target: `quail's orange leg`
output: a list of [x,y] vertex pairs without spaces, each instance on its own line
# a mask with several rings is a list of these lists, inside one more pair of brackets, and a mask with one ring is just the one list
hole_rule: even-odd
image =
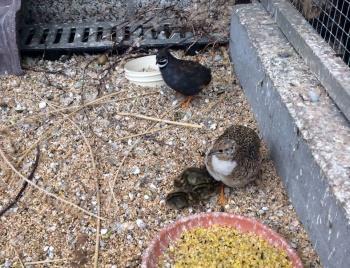
[[190,96],[186,97],[186,98],[181,104],[181,108],[188,108],[190,103],[193,98],[193,96]]
[[225,185],[222,183],[221,182],[220,188],[220,192],[219,196],[218,203],[220,206],[225,206],[227,202],[225,195],[224,190]]

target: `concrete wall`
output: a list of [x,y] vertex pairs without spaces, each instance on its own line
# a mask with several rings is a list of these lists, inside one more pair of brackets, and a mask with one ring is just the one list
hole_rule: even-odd
[[301,220],[309,233],[311,239],[325,267],[350,267],[350,178],[350,132],[349,123],[335,105],[317,79],[310,71],[308,67],[290,44],[275,22],[260,4],[237,6],[231,20],[230,45],[231,56],[234,68],[258,122],[263,138],[267,143],[279,174],[282,178],[291,200]]

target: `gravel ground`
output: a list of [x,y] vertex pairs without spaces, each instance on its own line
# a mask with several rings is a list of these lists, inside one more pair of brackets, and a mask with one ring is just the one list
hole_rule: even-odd
[[[98,261],[101,267],[137,267],[142,253],[150,241],[162,227],[181,217],[199,212],[220,211],[216,196],[207,201],[179,211],[168,208],[165,203],[166,194],[172,190],[172,182],[186,167],[203,165],[204,155],[211,141],[219,135],[231,124],[238,123],[257,128],[253,115],[230,65],[227,49],[223,47],[208,51],[191,58],[211,67],[214,81],[185,110],[177,107],[183,98],[166,87],[156,88],[144,88],[130,84],[124,77],[123,68],[127,56],[109,56],[106,65],[97,65],[97,56],[82,56],[64,57],[54,62],[29,58],[23,59],[28,71],[21,77],[1,77],[0,122],[0,148],[19,171],[27,177],[35,158],[35,143],[39,141],[41,156],[34,180],[35,184],[56,197],[51,197],[41,191],[29,186],[20,202],[1,218],[0,239],[0,263],[7,267],[20,267],[19,259],[30,267],[30,262],[43,261],[48,262],[34,267],[92,267],[95,255],[96,233],[100,234]],[[240,214],[258,219],[284,236],[299,253],[306,267],[320,267],[319,260],[289,200],[265,147],[262,179],[242,189],[225,189],[229,202],[225,208],[226,212]],[[2,159],[0,177],[0,209],[17,193],[22,181],[8,167]],[[201,129],[153,122],[133,116],[137,114],[200,125]],[[103,219],[99,222],[96,218],[61,200],[69,201],[91,213],[100,214]],[[138,137],[129,137],[146,131],[153,126],[153,132]],[[179,50],[176,55],[183,57],[183,53]],[[133,114],[126,117],[122,112]]]

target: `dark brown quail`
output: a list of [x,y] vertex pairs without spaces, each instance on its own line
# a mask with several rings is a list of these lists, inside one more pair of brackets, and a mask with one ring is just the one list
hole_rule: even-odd
[[224,189],[224,184],[230,187],[243,187],[257,178],[260,173],[261,164],[260,147],[260,139],[255,131],[248,127],[238,125],[234,125],[225,130],[225,131],[221,136],[217,138],[207,152],[205,159],[205,163],[208,171],[214,179],[223,183],[221,189],[219,202],[222,206],[225,202]]
[[182,104],[182,107],[188,107],[189,104],[194,95],[198,94],[205,87],[211,82],[211,70],[197,62],[185,60],[181,60],[176,58],[171,54],[167,48],[164,48],[159,51],[156,57],[156,62],[160,69],[160,71],[165,82],[169,87],[182,94],[188,97],[186,99]]

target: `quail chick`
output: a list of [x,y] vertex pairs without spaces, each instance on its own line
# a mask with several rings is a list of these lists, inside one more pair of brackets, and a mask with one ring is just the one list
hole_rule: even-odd
[[189,206],[189,196],[186,192],[179,190],[180,191],[175,191],[168,194],[166,198],[166,204],[171,207],[174,208],[178,209],[182,209]]
[[197,62],[177,59],[171,54],[167,48],[164,48],[159,51],[156,57],[156,62],[160,69],[160,71],[165,82],[169,87],[182,94],[188,97],[186,99],[181,105],[183,108],[188,107],[189,104],[194,95],[198,94],[201,90],[209,84],[211,80],[211,70]]
[[225,130],[225,131],[212,145],[207,152],[205,159],[205,163],[208,171],[213,178],[222,182],[221,187],[219,202],[221,205],[225,205],[224,184],[230,187],[242,187],[253,181],[259,176],[261,167],[260,144],[260,139],[254,130],[244,126],[238,125],[234,125]]
[[174,181],[174,186],[182,189],[188,193],[192,200],[200,201],[201,200],[205,200],[209,198],[215,190],[217,185],[217,181],[212,178],[208,172],[204,167],[202,168],[190,167],[183,171],[179,179]]
[[174,208],[181,209],[188,206],[190,201],[197,201],[206,200],[211,197],[217,186],[218,182],[212,178],[205,168],[190,167],[183,171],[181,175],[176,179],[174,181],[174,191],[168,194],[166,198],[166,202],[169,206]]

